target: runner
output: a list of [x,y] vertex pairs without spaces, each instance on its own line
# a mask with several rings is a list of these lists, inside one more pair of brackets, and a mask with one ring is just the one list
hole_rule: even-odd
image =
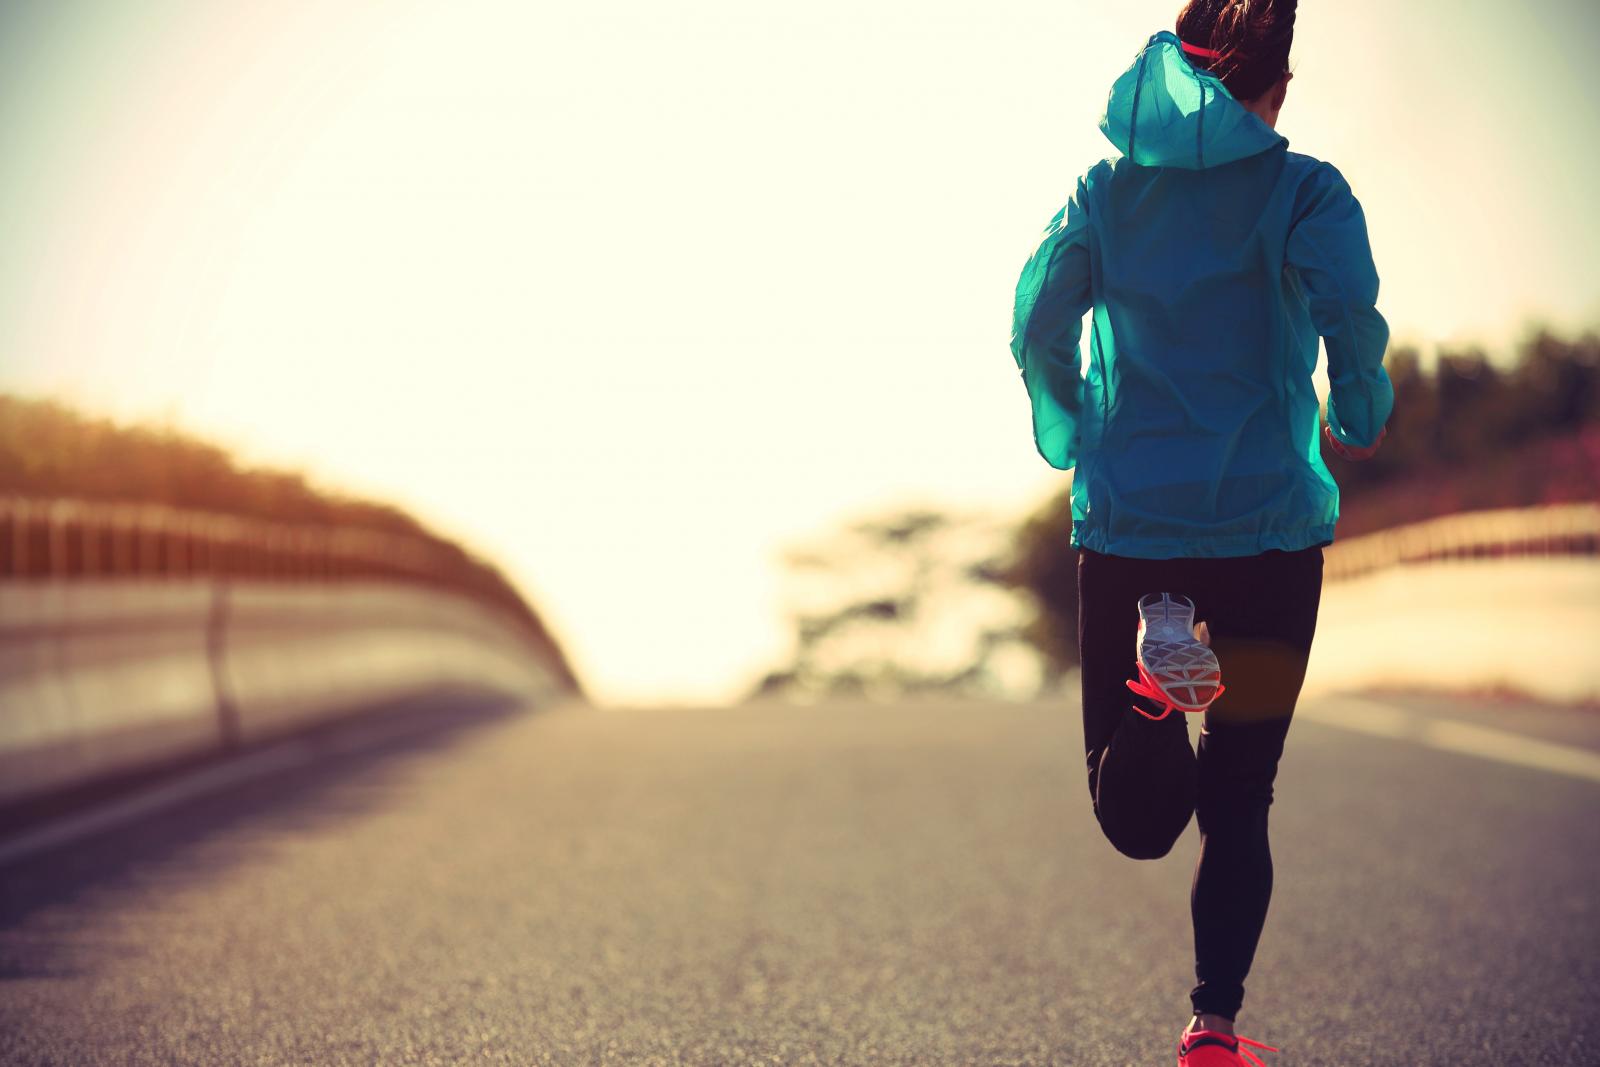
[[[1177,32],[1154,35],[1113,87],[1101,127],[1122,155],[1090,168],[1023,270],[1017,289],[1012,347],[1030,397],[1036,446],[1053,467],[1077,470],[1072,484],[1072,543],[1078,547],[1079,627],[1088,781],[1095,814],[1112,845],[1133,859],[1165,856],[1196,814],[1202,843],[1191,896],[1198,984],[1190,992],[1194,1017],[1180,1038],[1179,1067],[1241,1067],[1268,1047],[1233,1032],[1273,886],[1267,818],[1276,772],[1311,647],[1321,589],[1322,548],[1333,540],[1339,492],[1320,456],[1318,400],[1312,383],[1320,336],[1326,341],[1331,389],[1323,433],[1332,451],[1349,460],[1369,459],[1383,438],[1394,395],[1382,365],[1389,330],[1374,306],[1378,289],[1363,214],[1348,184],[1332,165],[1292,151],[1275,129],[1289,83],[1296,0],[1192,0],[1178,15]],[[1086,373],[1080,371],[1081,317],[1094,310]],[[1191,746],[1183,713],[1204,713],[1197,753]]]

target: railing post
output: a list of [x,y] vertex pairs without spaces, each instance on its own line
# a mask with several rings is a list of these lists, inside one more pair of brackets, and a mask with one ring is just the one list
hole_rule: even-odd
[[29,568],[28,535],[28,525],[30,505],[27,500],[18,500],[14,509],[12,524],[12,549],[13,573],[19,577],[27,577]]
[[206,631],[206,644],[218,724],[218,734],[222,748],[230,750],[238,747],[242,738],[241,722],[239,712],[226,672],[227,630],[229,621],[231,585],[225,580],[218,579],[212,582],[212,593]]

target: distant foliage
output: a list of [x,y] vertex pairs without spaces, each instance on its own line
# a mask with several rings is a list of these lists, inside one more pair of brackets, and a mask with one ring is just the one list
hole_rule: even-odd
[[[757,695],[895,694],[933,689],[1006,694],[1055,685],[1077,661],[1077,554],[1070,547],[1070,497],[1063,492],[1014,529],[923,510],[859,522],[790,555],[789,575],[801,594],[793,611],[797,650],[790,666],[771,672],[755,691]],[[1325,460],[1341,485],[1341,538],[1462,511],[1600,499],[1600,338],[1592,333],[1570,340],[1542,331],[1523,343],[1509,367],[1496,366],[1478,349],[1445,352],[1426,370],[1414,348],[1393,349],[1385,360],[1397,394],[1386,442],[1373,460],[1355,465],[1325,452]],[[1031,672],[1018,666],[1019,651],[1031,657]],[[995,598],[1007,593],[1009,610]]]
[[1600,430],[1600,336],[1591,333],[1572,341],[1543,330],[1523,344],[1511,369],[1500,369],[1479,349],[1441,352],[1432,370],[1425,370],[1415,349],[1392,350],[1384,363],[1395,386],[1396,402],[1385,444],[1371,461],[1354,465],[1326,457],[1342,488],[1341,537],[1460,510],[1596,498],[1596,432]]
[[788,597],[796,638],[796,654],[788,667],[768,673],[753,695],[799,698],[846,695],[886,698],[936,689],[994,696],[1037,686],[1038,658],[1029,651],[1017,600],[996,585],[1009,531],[1004,525],[919,509],[856,523],[791,551],[787,560],[792,585]]
[[57,402],[0,395],[0,493],[40,498],[67,497],[90,500],[141,502],[283,522],[354,527],[429,538],[424,526],[399,509],[312,488],[299,473],[238,466],[223,448],[168,428],[118,425],[110,420],[85,416]]
[[171,429],[119,425],[107,419],[88,417],[56,402],[0,395],[0,494],[33,498],[146,503],[280,523],[368,530],[407,536],[427,542],[462,572],[472,576],[473,586],[495,589],[496,600],[523,616],[549,646],[569,680],[576,684],[561,652],[535,612],[496,567],[433,533],[401,509],[314,488],[298,473],[240,466],[222,448]]
[[[1542,330],[1521,345],[1509,370],[1498,367],[1479,349],[1441,352],[1433,367],[1426,369],[1414,348],[1398,348],[1384,362],[1395,388],[1396,401],[1384,445],[1370,462],[1346,463],[1324,450],[1324,459],[1342,488],[1338,537],[1348,537],[1460,511],[1600,499],[1600,336],[1592,333],[1568,340]],[[1032,601],[1036,613],[1024,632],[1055,671],[1076,664],[1076,553],[1070,549],[1070,498],[1064,492],[1031,517],[1017,533],[1014,556],[1003,577]]]

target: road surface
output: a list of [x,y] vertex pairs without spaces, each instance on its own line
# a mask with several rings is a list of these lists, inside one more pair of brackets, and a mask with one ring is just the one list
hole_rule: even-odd
[[[1171,1064],[1191,982],[1186,891],[1197,844],[1193,826],[1170,858],[1145,864],[1121,858],[1101,839],[1088,807],[1075,707],[1060,702],[609,711],[578,708],[484,717],[281,766],[84,839],[0,866],[0,1062],[7,1064],[1056,1064],[1080,1067]],[[1600,713],[1392,697],[1308,702],[1291,732],[1272,817],[1278,883],[1240,1031],[1284,1048],[1275,1065],[1592,1064],[1600,1044]]]

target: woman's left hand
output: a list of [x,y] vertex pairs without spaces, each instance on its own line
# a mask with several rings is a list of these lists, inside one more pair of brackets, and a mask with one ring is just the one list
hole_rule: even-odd
[[1347,461],[1358,462],[1371,459],[1377,452],[1387,434],[1387,426],[1383,428],[1373,444],[1364,448],[1359,448],[1343,444],[1331,433],[1331,428],[1324,422],[1323,429],[1323,435],[1333,452]]

